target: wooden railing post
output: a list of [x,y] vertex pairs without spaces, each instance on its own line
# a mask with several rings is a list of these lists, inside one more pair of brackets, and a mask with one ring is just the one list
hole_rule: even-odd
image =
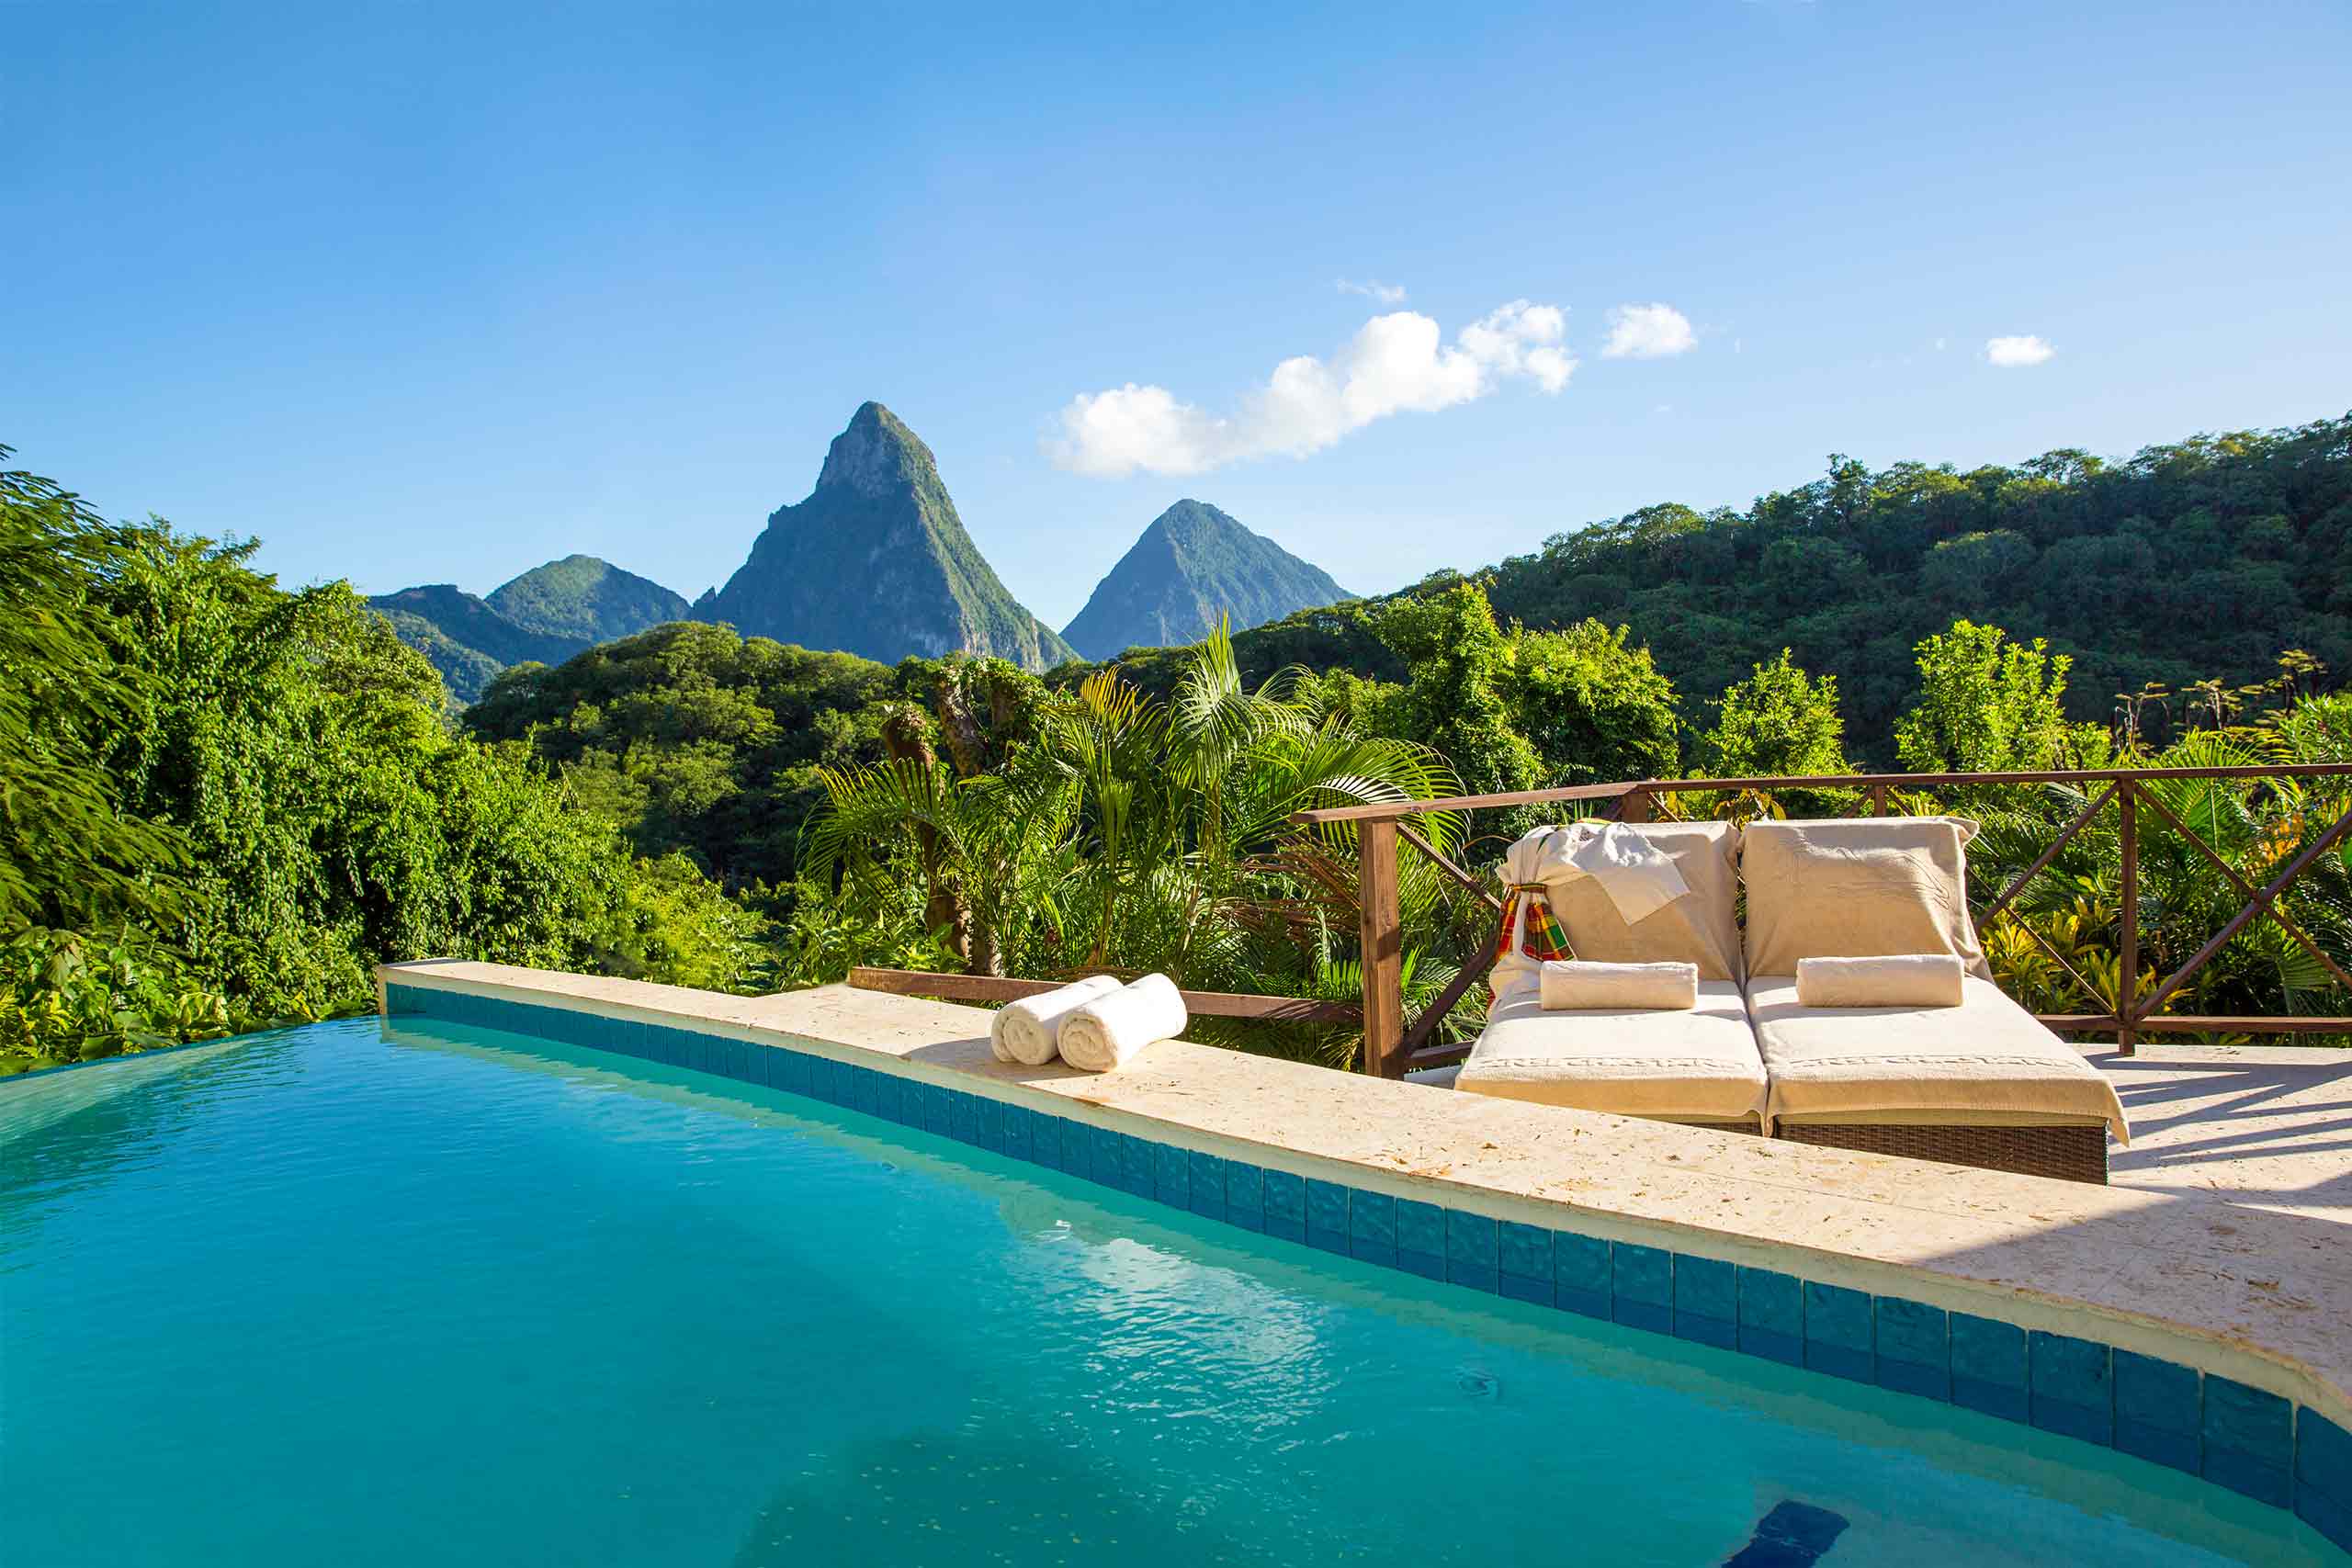
[[1645,823],[1653,819],[1653,796],[1646,788],[1637,787],[1626,792],[1619,800],[1617,820],[1628,823]]
[[2127,1057],[2136,1054],[2138,990],[2137,978],[2139,910],[2135,785],[2127,777],[2118,782],[2120,864],[2120,925],[2116,1011],[2119,1024],[2119,1054]]
[[1360,937],[1363,1028],[1363,1064],[1365,1073],[1392,1077],[1401,1077],[1405,1066],[1402,984],[1402,936],[1398,878],[1398,839],[1396,820],[1366,820],[1359,826]]

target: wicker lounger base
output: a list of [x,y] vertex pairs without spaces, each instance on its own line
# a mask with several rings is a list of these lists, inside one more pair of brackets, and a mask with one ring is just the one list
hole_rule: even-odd
[[1775,1137],[1786,1141],[2099,1184],[2108,1180],[2107,1130],[2104,1126],[1988,1126],[1849,1124],[1782,1124],[1776,1127]]

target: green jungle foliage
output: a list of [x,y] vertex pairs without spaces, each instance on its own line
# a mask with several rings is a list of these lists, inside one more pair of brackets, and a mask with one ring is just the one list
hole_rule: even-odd
[[[2013,467],[1955,468],[1905,461],[1877,472],[1837,456],[1824,479],[1736,510],[1659,504],[1549,538],[1541,550],[1476,573],[1500,622],[1549,630],[1593,620],[1623,626],[1680,691],[1719,693],[1786,649],[1804,669],[1836,671],[1849,752],[1879,767],[1897,762],[1896,720],[1914,700],[1913,647],[1959,620],[2030,629],[2072,663],[2065,717],[2105,724],[2123,693],[2219,679],[2224,691],[2265,680],[2280,648],[2301,649],[2336,670],[2352,666],[2352,413],[2291,429],[2209,435],[2149,447],[2120,464],[2065,448]],[[1236,654],[1247,680],[1291,664],[1401,680],[1402,661],[1376,633],[1379,604],[1313,609],[1236,636]],[[1167,690],[1182,660],[1179,650],[1139,650],[1118,661],[1126,677],[1154,693]],[[1425,597],[1461,579],[1443,572],[1394,598]],[[2144,739],[2162,744],[2178,731],[2145,728]]]
[[177,536],[163,525],[108,525],[49,480],[14,470],[0,478],[0,1068],[11,1070],[358,1010],[373,1004],[371,965],[381,960],[450,955],[609,971],[724,988],[755,985],[767,957],[761,920],[727,898],[686,858],[643,859],[530,760],[454,734],[432,669],[342,583],[288,593],[245,564],[253,547]]
[[[1285,823],[1301,807],[1634,778],[1837,775],[1873,763],[1927,772],[2352,760],[2352,697],[2324,694],[2352,611],[2346,421],[2154,449],[2110,469],[2075,453],[1970,476],[1908,466],[1873,476],[1842,463],[1823,484],[1708,518],[1646,513],[1487,572],[1043,678],[999,658],[873,661],[681,622],[501,675],[454,733],[425,666],[340,587],[288,594],[243,566],[244,551],[95,521],[45,481],[9,476],[0,617],[0,1034],[21,1063],[362,1007],[375,959],[449,952],[732,987],[836,980],[854,963],[1045,976],[1159,967],[1192,987],[1345,998],[1357,987],[1353,839]],[[1984,933],[2000,979],[2044,1011],[2104,1012],[2120,987],[2120,845],[2110,807]],[[2280,901],[2321,960],[2274,921],[2250,923],[2172,1003],[2196,1012],[2346,1011],[2328,964],[2352,965],[2352,848],[2337,843]],[[2259,886],[2333,824],[2352,793],[2327,781],[2166,784],[2155,797]],[[2151,807],[2141,814],[2140,984],[2171,974],[2245,902],[2234,882]],[[2068,787],[1965,785],[1894,793],[1890,810],[1959,810],[1983,820],[1971,873],[1987,900],[2088,803]],[[1486,908],[1412,852],[1403,861],[1410,1003],[1431,998],[1493,938]],[[1739,817],[1852,810],[1852,788],[1766,786],[1676,795],[1667,810]],[[1429,818],[1433,846],[1476,870],[1555,807]],[[1204,1025],[1229,1043],[1340,1063],[1357,1047],[1345,1031]],[[2149,553],[2124,588],[2077,561],[2109,548]],[[1475,987],[1447,1028],[1459,1038],[1481,1014]],[[2184,587],[2240,601],[2190,615]]]

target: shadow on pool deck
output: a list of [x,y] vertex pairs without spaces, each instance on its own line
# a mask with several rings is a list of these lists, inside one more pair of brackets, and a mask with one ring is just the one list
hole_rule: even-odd
[[2089,1058],[2113,1079],[2133,1125],[2133,1143],[2111,1156],[2112,1185],[2182,1196],[2198,1196],[2352,1224],[2352,1050],[2285,1046],[2210,1047],[2143,1042],[2136,1057],[2099,1053]]

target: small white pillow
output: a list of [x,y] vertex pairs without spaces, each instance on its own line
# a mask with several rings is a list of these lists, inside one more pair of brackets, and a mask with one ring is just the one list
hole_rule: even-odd
[[1927,953],[1862,957],[1806,957],[1795,965],[1798,1005],[1808,1008],[1958,1007],[1963,1002],[1964,961],[1956,954]]
[[1581,961],[1548,961],[1540,965],[1539,1007],[1547,1010],[1688,1010],[1696,1008],[1698,972],[1696,964],[1683,962],[1611,963]]

